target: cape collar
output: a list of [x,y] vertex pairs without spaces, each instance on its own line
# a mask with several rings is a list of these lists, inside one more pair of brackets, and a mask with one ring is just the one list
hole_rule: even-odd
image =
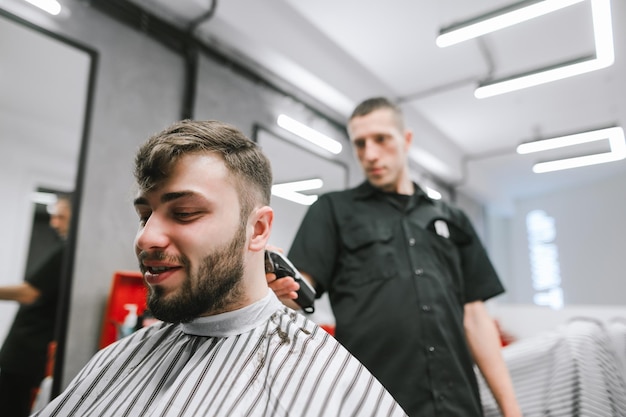
[[211,316],[197,318],[188,323],[181,324],[183,332],[189,335],[213,337],[227,337],[245,333],[261,325],[284,306],[275,295],[274,292],[268,289],[268,294],[260,300],[252,304],[240,309],[224,313]]

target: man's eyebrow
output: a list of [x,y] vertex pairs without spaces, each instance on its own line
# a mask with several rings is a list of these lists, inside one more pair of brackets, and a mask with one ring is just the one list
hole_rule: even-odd
[[134,206],[143,205],[148,205],[147,199],[144,197],[138,197],[134,199],[133,204]]
[[[160,198],[160,203],[165,203],[173,201],[178,199],[190,197],[198,197],[198,194],[192,191],[181,191],[177,192],[172,192],[163,194]],[[140,196],[134,200],[134,206],[141,205],[149,205],[147,198]]]
[[172,192],[163,194],[160,198],[161,203],[165,203],[173,201],[179,199],[189,197],[197,197],[197,193],[196,193],[192,191],[180,191],[178,192]]

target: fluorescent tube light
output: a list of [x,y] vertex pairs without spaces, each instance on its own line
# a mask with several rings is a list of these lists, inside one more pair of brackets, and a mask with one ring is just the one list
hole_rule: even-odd
[[592,15],[594,34],[596,60],[600,61],[607,67],[614,63],[614,47],[612,25],[612,17],[610,0],[591,0]]
[[621,160],[626,158],[626,143],[623,129],[620,127],[614,127],[585,132],[527,143],[519,145],[517,149],[517,153],[525,154],[544,151],[564,147],[577,145],[590,142],[608,139],[610,148],[609,152],[544,162],[538,163],[533,166],[533,172],[538,173],[542,173],[591,165]]
[[586,143],[605,139],[614,140],[623,137],[623,131],[621,127],[611,127],[613,128],[608,128],[574,134],[558,137],[540,140],[521,144],[516,149],[517,153],[521,154],[525,154],[544,151],[554,149]]
[[595,52],[594,56],[567,62],[559,65],[540,69],[535,71],[481,84],[474,92],[475,98],[484,98],[546,83],[590,72],[611,66],[614,62],[614,49],[610,0],[590,0],[591,4],[594,30]]
[[446,47],[496,31],[555,11],[583,1],[584,0],[533,0],[520,2],[511,5],[470,20],[466,22],[442,29],[436,40],[437,47]]
[[307,126],[285,115],[280,115],[277,120],[278,126],[293,133],[330,152],[334,154],[339,154],[342,149],[341,143]]
[[56,194],[52,193],[42,192],[38,191],[36,192],[32,192],[31,195],[31,201],[38,204],[46,205],[50,205],[56,203],[58,199]]
[[475,98],[485,98],[547,83],[556,81],[601,69],[610,66],[594,58],[570,64],[549,69],[544,69],[524,75],[497,81],[479,86],[474,92]]
[[538,173],[543,173],[587,166],[617,161],[626,158],[626,152],[615,152],[611,152],[585,156],[552,161],[538,163],[533,166],[533,172]]
[[314,179],[278,184],[273,185],[271,191],[272,195],[303,205],[311,205],[317,200],[318,196],[316,195],[308,195],[300,193],[300,191],[304,191],[322,188],[323,184],[322,180],[318,178],[314,178]]
[[58,15],[61,11],[61,5],[55,0],[24,0],[29,3],[43,10],[52,15]]

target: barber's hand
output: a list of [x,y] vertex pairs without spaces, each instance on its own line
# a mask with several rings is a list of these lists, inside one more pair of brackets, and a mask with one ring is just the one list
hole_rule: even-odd
[[285,277],[277,279],[274,273],[267,273],[266,276],[268,285],[274,292],[281,302],[285,305],[295,310],[301,309],[294,300],[298,297],[297,292],[300,286],[295,281],[293,277]]
[[[294,300],[298,297],[297,292],[299,289],[299,284],[295,282],[294,278],[288,276],[277,279],[275,273],[266,273],[266,277],[268,285],[274,292],[281,302],[288,307],[296,310],[300,309],[299,305]],[[283,249],[267,244],[266,249],[277,252],[284,253]]]

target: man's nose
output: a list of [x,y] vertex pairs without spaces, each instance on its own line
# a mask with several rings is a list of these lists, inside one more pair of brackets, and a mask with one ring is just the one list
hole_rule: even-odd
[[163,248],[167,246],[169,242],[169,238],[165,222],[152,214],[147,220],[143,226],[138,230],[135,241],[136,247],[142,250],[147,250],[157,248]]

